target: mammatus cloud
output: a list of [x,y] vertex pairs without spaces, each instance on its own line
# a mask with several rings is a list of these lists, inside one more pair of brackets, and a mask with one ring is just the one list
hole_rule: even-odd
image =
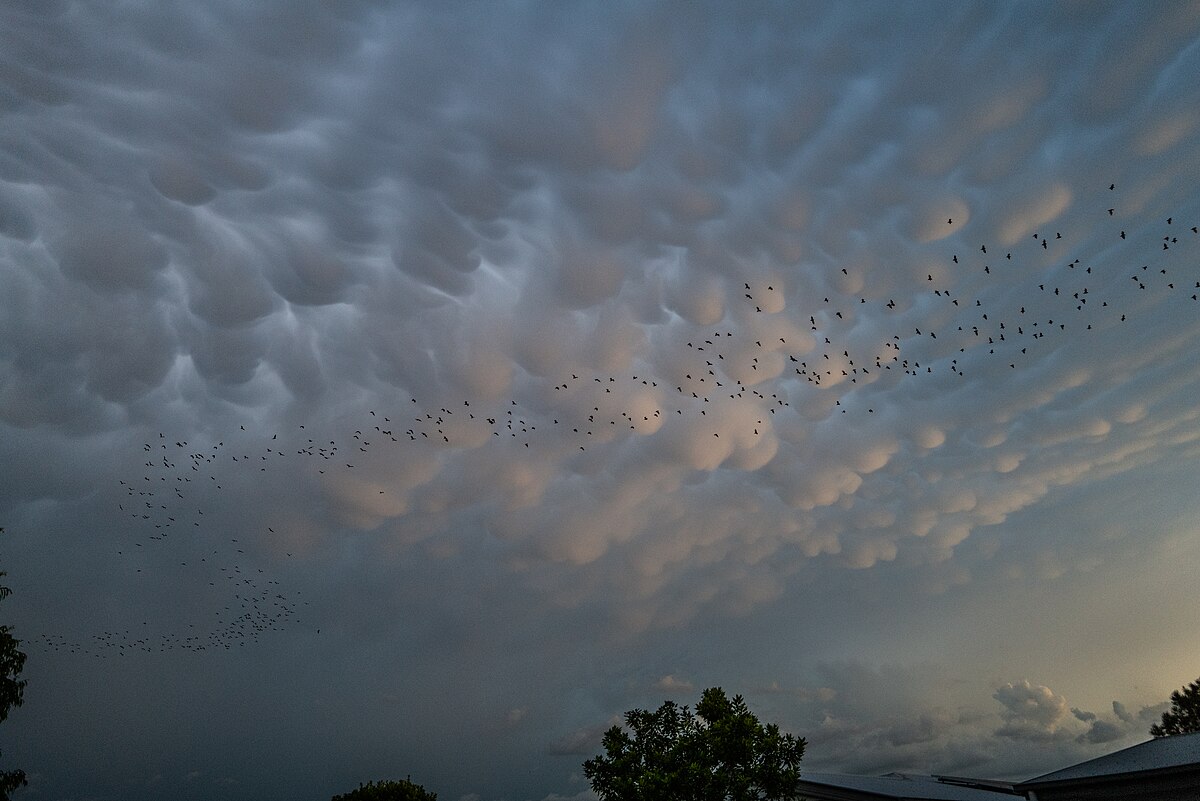
[[[305,420],[335,441],[361,429],[372,406],[420,441],[400,458],[363,457],[354,478],[327,473],[312,486],[351,528],[434,532],[451,511],[491,517],[490,530],[512,546],[512,563],[578,587],[574,573],[638,605],[621,619],[665,626],[712,611],[739,614],[776,595],[798,560],[824,558],[858,570],[898,559],[943,563],[979,528],[997,525],[1063,487],[1127,468],[1171,436],[1170,413],[1119,423],[1137,390],[1116,391],[1105,375],[1135,368],[1115,352],[1102,371],[1088,355],[1116,340],[1119,319],[1135,313],[1145,334],[1157,308],[1196,323],[1158,275],[1140,295],[1105,266],[1155,189],[1150,179],[1122,178],[1119,194],[1092,178],[1088,151],[1062,153],[1054,178],[1008,180],[987,193],[884,152],[857,173],[827,174],[831,156],[861,160],[891,122],[915,113],[907,146],[971,132],[984,146],[953,161],[963,171],[1023,125],[1049,134],[1062,124],[1037,105],[1073,89],[1047,69],[968,99],[930,97],[905,54],[862,53],[868,73],[899,70],[896,81],[852,78],[865,64],[833,58],[826,81],[844,89],[790,150],[767,147],[800,89],[778,76],[769,105],[744,84],[750,63],[715,59],[716,43],[691,26],[659,39],[660,11],[614,18],[608,40],[565,53],[504,62],[477,47],[500,21],[466,23],[434,13],[286,12],[284,23],[327,45],[299,50],[249,32],[239,55],[210,76],[184,70],[195,57],[231,49],[214,32],[235,19],[245,32],[267,23],[226,8],[214,28],[190,30],[182,51],[162,37],[184,23],[162,16],[109,42],[72,29],[78,47],[107,64],[109,95],[48,63],[37,67],[73,104],[52,106],[24,122],[76,130],[57,158],[24,147],[14,153],[10,174],[42,177],[14,231],[53,230],[43,251],[26,235],[10,237],[16,295],[6,419],[15,425],[83,426],[111,437],[135,419],[194,441],[199,418],[212,445],[234,424]],[[114,49],[122,41],[161,65],[152,84]],[[225,122],[173,130],[130,124],[203,114]],[[414,31],[454,27],[447,52],[431,53]],[[480,460],[513,463],[511,488],[470,467]],[[32,319],[53,306],[77,322],[52,334]],[[694,532],[753,509],[755,523],[713,530],[706,548]],[[703,570],[708,591],[661,596]],[[50,37],[60,24],[25,16],[30,32]],[[728,102],[705,97],[703,79],[730,87]],[[579,21],[562,19],[561,41],[582,41]],[[917,110],[941,109],[943,125],[922,128]],[[737,552],[748,560],[717,569],[714,556]],[[584,77],[567,93],[552,75]],[[379,49],[371,27],[399,37]],[[290,424],[288,446],[308,444]],[[1113,137],[1133,135],[1136,114]],[[473,52],[468,68],[449,54]],[[1176,270],[1170,252],[1154,266]]]
[[[57,679],[79,678],[66,660],[257,653],[270,662],[272,637],[307,643],[312,659],[246,671],[314,680],[310,698],[408,697],[435,732],[403,746],[441,765],[432,743],[453,738],[430,697],[450,698],[479,731],[539,731],[563,753],[584,747],[568,734],[620,711],[626,679],[656,695],[702,687],[725,639],[757,632],[762,659],[812,666],[884,648],[864,622],[876,606],[896,611],[888,627],[939,655],[945,640],[919,628],[939,599],[1004,606],[1051,587],[1039,620],[1089,592],[1085,577],[1115,574],[1116,596],[1136,599],[1147,557],[1183,547],[1200,432],[1193,401],[1200,322],[1197,281],[1197,9],[1187,2],[1156,12],[1042,7],[757,8],[747,14],[661,4],[542,9],[214,2],[202,6],[13,4],[0,13],[0,505],[23,573],[21,621]],[[769,696],[828,713],[797,728],[848,766],[914,764],[936,744],[967,767],[998,746],[1015,767],[1031,741],[1077,750],[1135,730],[1125,710],[1084,720],[1040,684],[996,682],[977,691],[1001,704],[975,716],[975,700],[883,701],[924,686],[921,671],[845,670]],[[1044,653],[1046,633],[1022,632],[1013,654]],[[853,682],[877,690],[878,705],[851,707]],[[1130,636],[1088,624],[1089,643]],[[754,687],[777,680],[729,666]],[[306,719],[346,729],[326,708]],[[202,775],[231,776],[224,757]],[[1006,661],[1004,677],[1037,673]]]

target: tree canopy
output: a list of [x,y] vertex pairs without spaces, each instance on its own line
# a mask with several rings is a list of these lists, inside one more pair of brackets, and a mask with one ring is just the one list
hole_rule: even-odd
[[[9,626],[0,624],[0,722],[6,721],[10,708],[22,706],[26,681],[18,679],[27,657],[18,647],[21,642],[13,637]],[[0,801],[7,801],[14,790],[27,784],[24,772],[20,770],[0,771]],[[0,586],[0,601],[12,593],[8,587]],[[0,579],[7,575],[0,570]]]
[[785,801],[798,798],[799,766],[806,744],[804,739],[781,733],[777,724],[763,725],[748,709],[740,694],[730,700],[720,687],[705,689],[695,711],[667,700],[656,712],[638,709],[625,713],[625,727],[614,726],[605,733],[602,743],[606,753],[584,762],[584,774],[601,801]]
[[1200,732],[1200,677],[1198,679],[1173,692],[1170,697],[1171,705],[1170,709],[1163,713],[1160,723],[1152,726],[1149,733],[1155,738],[1187,733]]
[[421,786],[406,780],[389,780],[362,784],[354,790],[347,793],[334,796],[330,801],[436,801],[437,797],[436,793],[430,793]]

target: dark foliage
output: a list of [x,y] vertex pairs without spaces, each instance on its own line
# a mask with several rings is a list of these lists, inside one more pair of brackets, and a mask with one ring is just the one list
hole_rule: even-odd
[[437,797],[436,793],[430,793],[421,786],[413,783],[408,779],[400,781],[392,780],[372,782],[360,786],[351,792],[334,796],[330,801],[436,801]]
[[1152,726],[1149,733],[1155,738],[1187,733],[1200,732],[1200,678],[1171,693],[1171,708],[1162,715],[1161,722]]
[[694,714],[689,708],[667,701],[655,712],[636,709],[625,714],[625,727],[614,726],[604,735],[603,744],[606,754],[584,762],[584,773],[597,795],[604,801],[785,801],[798,798],[799,765],[806,743],[804,739],[781,733],[776,724],[763,725],[748,709],[741,695],[729,699],[720,687],[705,690]]
[[[5,721],[11,708],[21,706],[23,702],[23,693],[27,682],[18,679],[27,657],[18,647],[21,642],[13,637],[9,626],[0,626],[0,722]],[[15,790],[27,784],[24,772],[20,770],[0,771],[0,801],[7,801]],[[0,601],[12,593],[8,587],[0,586]],[[0,570],[0,578],[7,574]]]

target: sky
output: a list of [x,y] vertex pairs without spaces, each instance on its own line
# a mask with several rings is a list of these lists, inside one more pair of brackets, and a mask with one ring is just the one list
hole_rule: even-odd
[[1023,779],[1146,740],[1171,691],[1200,675],[1200,405],[1200,3],[708,3],[68,2],[33,0],[0,6],[0,565],[13,592],[0,611],[27,653],[25,704],[0,726],[1,765],[27,771],[22,799],[324,799],[369,780],[410,776],[445,801],[583,801],[591,797],[580,767],[626,710],[697,701],[706,686],[742,694],[757,716],[807,740],[804,770],[874,774],[899,771]]

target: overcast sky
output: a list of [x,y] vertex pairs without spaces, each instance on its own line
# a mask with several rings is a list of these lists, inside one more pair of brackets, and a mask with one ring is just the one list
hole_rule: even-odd
[[1170,692],[1200,675],[1200,405],[1200,3],[721,3],[29,2],[0,7],[0,525],[0,563],[14,592],[0,610],[28,651],[26,703],[0,729],[1,766],[26,769],[25,799],[325,799],[367,780],[410,776],[447,801],[590,799],[580,766],[626,709],[695,702],[709,685],[744,694],[753,712],[808,740],[807,770],[1025,778],[1144,740]]

